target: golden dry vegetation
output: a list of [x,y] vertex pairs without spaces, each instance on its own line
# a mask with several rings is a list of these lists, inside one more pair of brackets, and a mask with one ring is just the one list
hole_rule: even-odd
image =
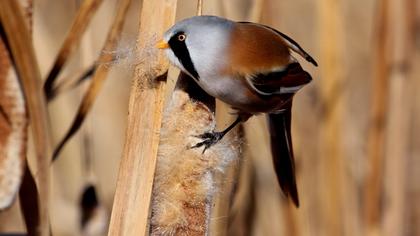
[[[297,209],[281,194],[271,163],[269,140],[264,117],[253,117],[204,159],[197,153],[178,148],[188,142],[192,131],[214,126],[225,128],[233,118],[222,103],[216,101],[216,118],[212,115],[214,100],[203,100],[201,105],[191,103],[189,87],[178,83],[178,70],[170,66],[163,56],[153,48],[154,43],[174,21],[197,14],[197,0],[0,0],[0,53],[0,233],[27,232],[31,235],[74,235],[140,235],[147,231],[148,219],[152,219],[151,234],[161,236],[162,232],[201,236],[206,230],[211,235],[303,235],[336,236],[340,235],[393,236],[420,236],[420,98],[416,90],[420,85],[420,1],[409,0],[203,0],[203,14],[220,15],[234,20],[260,22],[273,27],[292,37],[317,60],[319,67],[314,67],[302,59],[301,64],[313,77],[313,81],[296,95],[293,112],[293,137],[301,207]],[[75,133],[59,152],[56,148],[73,125]],[[178,178],[184,192],[174,194]],[[53,153],[57,153],[57,160],[50,164]],[[96,190],[97,200],[93,197],[92,189]],[[155,176],[157,185],[151,186]],[[171,182],[164,181],[175,175]]]

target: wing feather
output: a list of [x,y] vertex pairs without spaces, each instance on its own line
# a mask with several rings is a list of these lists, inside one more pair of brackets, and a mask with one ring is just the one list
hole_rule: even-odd
[[318,63],[314,60],[312,56],[311,56],[295,41],[291,38],[285,34],[269,26],[264,25],[250,22],[239,22],[237,23],[243,24],[247,24],[252,25],[270,30],[271,31],[277,35],[281,37],[288,47],[289,48],[297,53],[307,60],[309,62],[318,67]]
[[303,70],[299,63],[291,63],[286,69],[281,71],[277,71],[265,74],[255,74],[247,78],[247,81],[252,89],[254,89],[258,94],[266,96],[274,95],[279,94],[289,94],[295,93],[301,88],[312,80],[310,74]]

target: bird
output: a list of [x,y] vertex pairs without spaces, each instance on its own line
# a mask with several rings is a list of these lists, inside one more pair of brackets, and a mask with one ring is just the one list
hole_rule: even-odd
[[252,116],[262,114],[267,115],[270,137],[272,158],[275,172],[281,189],[286,197],[290,197],[295,206],[299,208],[299,200],[296,182],[294,158],[291,134],[291,119],[293,98],[297,91],[309,83],[312,79],[311,75],[303,69],[291,52],[295,52],[314,65],[318,66],[317,62],[296,42],[288,36],[273,28],[262,24],[249,22],[237,22],[217,16],[194,16],[180,21],[167,30],[160,41],[156,42],[156,48],[163,50],[170,62],[192,78],[205,92],[227,104],[234,110],[237,117],[235,121],[224,130],[218,132],[214,130],[198,135],[202,140],[191,148],[205,147],[203,152],[219,141],[233,128],[238,124],[246,121]]

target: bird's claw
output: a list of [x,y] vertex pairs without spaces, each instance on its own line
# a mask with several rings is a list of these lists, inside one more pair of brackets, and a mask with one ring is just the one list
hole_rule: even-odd
[[191,147],[191,149],[196,148],[200,148],[198,147],[204,146],[204,149],[202,153],[204,154],[205,151],[212,146],[218,142],[223,138],[223,133],[221,132],[217,132],[211,131],[213,132],[206,132],[200,135],[194,136],[195,137],[202,139],[203,141],[198,143]]

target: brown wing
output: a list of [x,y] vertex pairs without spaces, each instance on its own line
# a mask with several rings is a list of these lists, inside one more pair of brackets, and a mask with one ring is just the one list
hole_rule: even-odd
[[280,70],[285,68],[294,61],[290,54],[289,48],[282,38],[271,31],[253,24],[236,24],[232,31],[229,45],[232,45],[229,48],[230,52],[226,54],[230,56],[229,61],[225,64],[230,67],[227,70],[234,73],[244,75],[254,74],[260,72],[269,72],[275,70]]
[[291,198],[296,207],[299,207],[299,200],[297,188],[296,184],[295,169],[294,158],[291,135],[291,115],[292,99],[286,109],[282,112],[277,114],[268,114],[270,135],[271,139],[271,146],[273,162],[278,181],[283,192],[286,196]]
[[[279,32],[266,26],[253,23],[237,23],[232,30],[231,42],[228,55],[230,55],[226,70],[230,74],[237,74],[242,76],[247,79],[249,84],[257,92],[262,95],[266,95],[290,93],[294,93],[301,87],[311,81],[311,76],[305,71],[301,67],[290,54],[290,49],[297,50],[308,59],[316,63],[298,44],[286,36]],[[268,91],[267,93],[262,91]]]
[[282,38],[287,47],[299,54],[309,62],[316,66],[318,66],[317,62],[313,59],[313,57],[308,54],[298,43],[291,38],[285,34],[271,27],[265,25],[249,22],[237,22],[240,24],[248,25],[252,25],[256,27],[259,27],[267,29],[271,31],[278,36]]
[[251,76],[248,80],[249,83],[254,90],[261,95],[269,96],[279,94],[292,94],[297,92],[301,88],[312,80],[310,74],[303,70],[299,63],[293,63],[288,65],[286,69],[279,71],[272,72],[265,74],[256,74]]

